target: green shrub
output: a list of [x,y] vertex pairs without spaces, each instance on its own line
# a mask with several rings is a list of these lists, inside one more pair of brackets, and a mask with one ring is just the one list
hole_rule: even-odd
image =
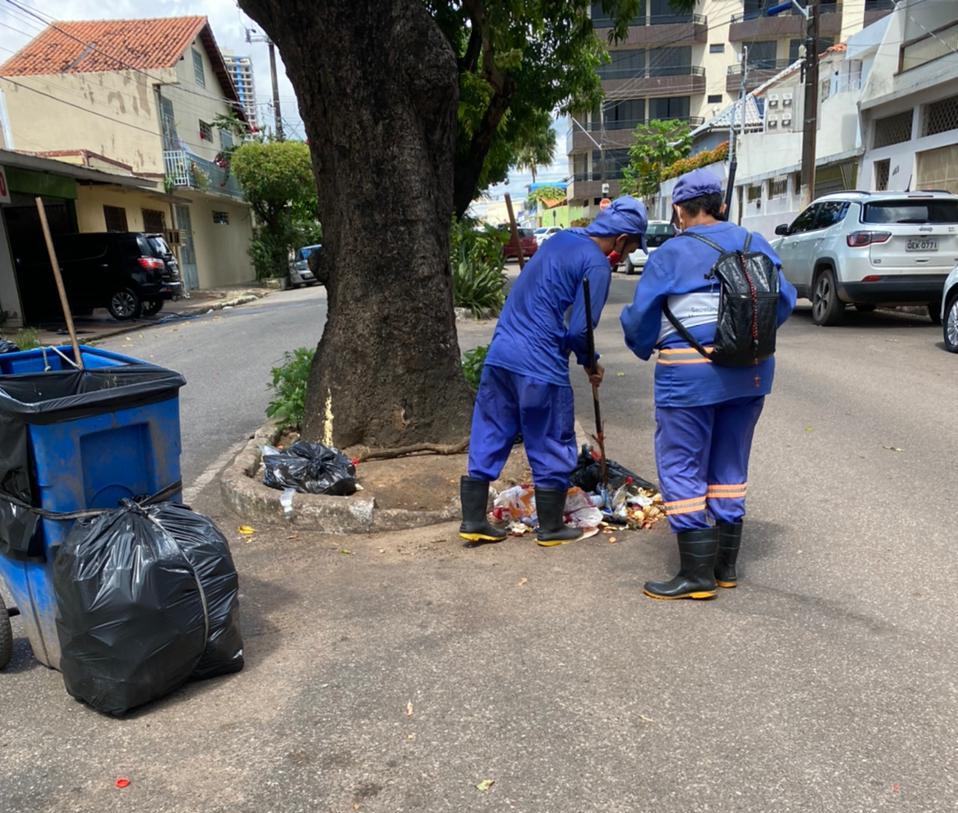
[[463,355],[462,363],[463,373],[467,381],[474,391],[478,389],[482,371],[488,351],[488,344],[474,348]]
[[450,261],[452,270],[454,302],[455,306],[467,308],[478,317],[485,311],[499,312],[505,301],[505,284],[503,247],[508,237],[491,226],[479,227],[472,220],[453,221],[450,236]]
[[268,387],[274,391],[275,396],[268,406],[266,412],[268,417],[276,419],[283,429],[300,429],[305,416],[305,403],[307,383],[316,349],[302,347],[284,354],[284,364],[271,370],[272,380]]
[[26,350],[33,349],[40,346],[39,339],[39,330],[35,328],[26,327],[18,329],[13,335],[7,335],[3,337],[14,343],[22,350]]

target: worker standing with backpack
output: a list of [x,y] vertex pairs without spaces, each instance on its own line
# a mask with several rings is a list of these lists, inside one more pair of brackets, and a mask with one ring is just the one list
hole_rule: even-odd
[[678,535],[681,569],[671,581],[646,583],[644,593],[654,599],[713,598],[717,587],[736,587],[736,561],[742,537],[749,457],[754,430],[773,381],[776,329],[792,314],[797,292],[781,273],[781,262],[765,239],[723,219],[724,209],[721,181],[711,173],[700,168],[681,177],[674,188],[672,200],[681,233],[661,246],[648,260],[633,301],[620,315],[627,346],[645,361],[658,350],[655,374],[656,431],[655,450],[660,484],[671,529]]

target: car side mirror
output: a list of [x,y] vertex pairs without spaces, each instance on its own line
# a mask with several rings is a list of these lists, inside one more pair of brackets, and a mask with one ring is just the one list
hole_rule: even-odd
[[791,232],[789,224],[781,224],[775,227],[775,234],[781,236],[788,236]]

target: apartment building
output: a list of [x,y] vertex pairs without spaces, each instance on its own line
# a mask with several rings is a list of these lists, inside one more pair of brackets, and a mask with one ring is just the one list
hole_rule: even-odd
[[153,189],[110,189],[100,185],[80,185],[68,220],[79,231],[166,231],[179,255],[185,284],[192,289],[245,283],[256,277],[247,251],[252,235],[252,213],[222,154],[232,143],[232,134],[215,126],[219,115],[245,114],[206,16],[131,20],[104,20],[53,23],[0,67],[0,90],[5,101],[11,150],[88,166],[91,156],[104,165],[153,182]]
[[223,56],[225,64],[233,82],[236,92],[246,114],[247,120],[252,131],[259,131],[258,105],[257,107],[252,58],[246,55],[237,55],[225,52]]
[[[771,17],[765,15],[766,0],[698,0],[693,14],[675,14],[667,0],[645,0],[639,14],[632,20],[627,38],[609,46],[611,61],[599,68],[605,100],[593,110],[575,114],[566,138],[570,177],[569,200],[594,212],[604,192],[616,196],[635,126],[654,119],[682,119],[695,127],[717,114],[739,95],[742,82],[742,55],[747,53],[746,91],[751,91],[770,80],[801,56],[805,29],[805,16],[793,10]],[[821,51],[887,14],[894,8],[894,0],[821,0]],[[597,35],[606,41],[612,25],[600,2],[592,3],[592,18]]]

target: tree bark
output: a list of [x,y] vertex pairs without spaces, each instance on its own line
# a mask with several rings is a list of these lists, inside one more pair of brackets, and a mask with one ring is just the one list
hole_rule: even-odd
[[420,443],[453,443],[466,438],[472,397],[461,371],[448,258],[449,223],[453,207],[453,171],[458,93],[456,56],[420,0],[241,0],[240,5],[278,45],[297,96],[311,147],[324,240],[320,261],[328,292],[328,318],[309,379],[304,437],[341,446],[398,447]]

